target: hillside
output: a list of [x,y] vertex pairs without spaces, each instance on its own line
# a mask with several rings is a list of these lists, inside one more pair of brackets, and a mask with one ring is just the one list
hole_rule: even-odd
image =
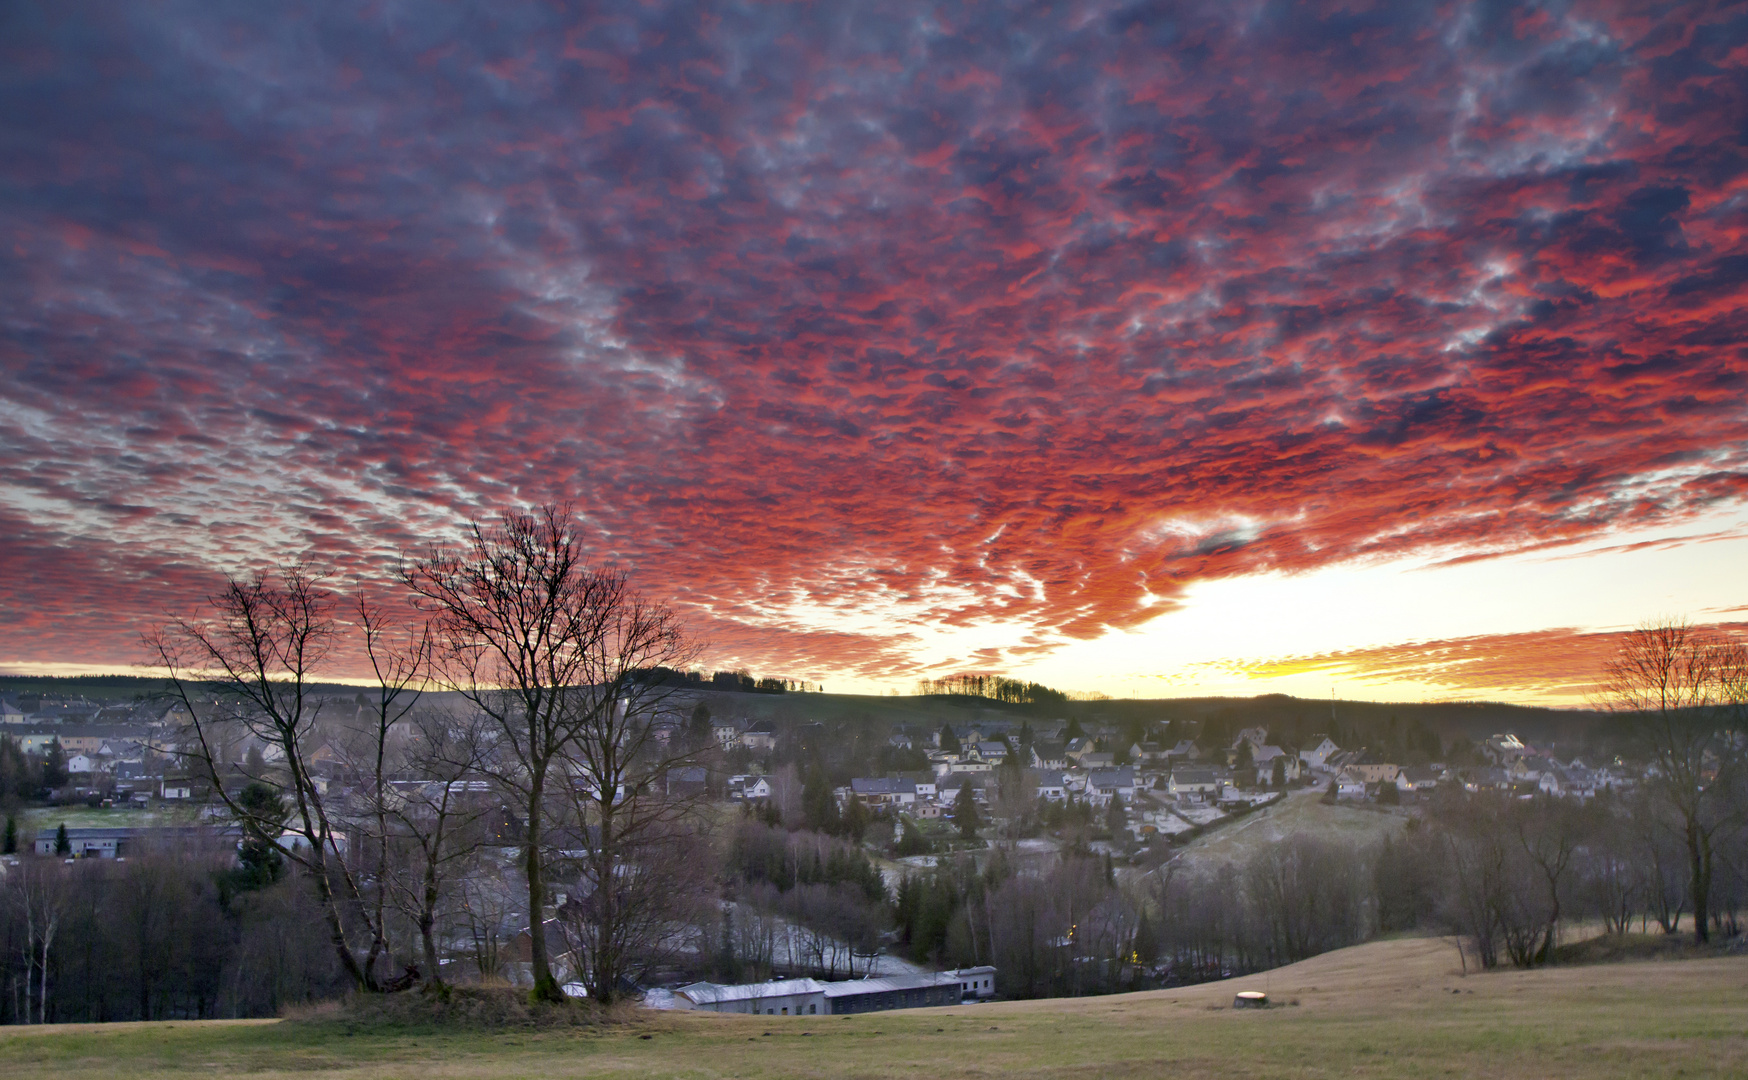
[[[1499,731],[1513,731],[1534,743],[1575,744],[1610,726],[1607,715],[1585,710],[1562,710],[1489,702],[1392,703],[1314,700],[1275,694],[1246,698],[1195,698],[1076,701],[1045,705],[1006,704],[984,699],[945,695],[899,697],[824,693],[738,693],[707,690],[682,692],[687,699],[702,699],[716,716],[784,722],[809,721],[886,728],[899,723],[930,731],[943,723],[968,724],[994,719],[1044,721],[1077,718],[1084,724],[1126,725],[1132,722],[1201,721],[1219,714],[1235,726],[1264,725],[1276,730],[1326,730],[1333,714],[1336,724],[1385,725],[1393,718],[1405,725],[1421,722],[1448,740],[1457,737],[1477,740]],[[64,694],[105,702],[134,700],[162,691],[165,683],[158,679],[117,675],[68,678],[0,676],[0,694]],[[349,698],[361,691],[359,686],[317,683],[315,689]]]
[[[1007,1003],[849,1017],[768,1018],[643,1012],[625,1026],[595,1035],[553,1032],[374,1034],[330,1023],[174,1023],[7,1030],[0,1034],[0,1078],[226,1075],[245,1072],[261,1077],[509,1078],[522,1076],[627,1078],[682,1077],[709,1080],[823,1076],[851,1078],[1066,1077],[1497,1077],[1590,1078],[1662,1076],[1735,1077],[1748,1074],[1748,1037],[1741,1024],[1748,958],[1651,962],[1462,976],[1452,946],[1439,940],[1413,939],[1368,944],[1226,983],[1111,997]],[[1242,989],[1266,990],[1282,1006],[1261,1012],[1230,1010],[1233,993]]]

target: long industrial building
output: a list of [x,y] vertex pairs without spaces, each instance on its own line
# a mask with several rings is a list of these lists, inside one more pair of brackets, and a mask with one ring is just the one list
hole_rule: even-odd
[[673,1006],[679,1009],[762,1015],[835,1015],[958,1004],[962,1001],[993,997],[994,967],[982,967],[959,971],[864,978],[856,980],[825,982],[808,978],[733,985],[698,982],[674,991]]

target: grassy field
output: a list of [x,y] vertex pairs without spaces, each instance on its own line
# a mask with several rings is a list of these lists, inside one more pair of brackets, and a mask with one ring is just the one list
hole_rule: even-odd
[[1399,835],[1406,826],[1407,817],[1368,806],[1323,805],[1321,792],[1307,789],[1291,792],[1285,800],[1231,824],[1223,826],[1186,845],[1179,858],[1190,867],[1209,870],[1221,863],[1242,863],[1261,847],[1295,835],[1306,835],[1358,848],[1383,839],[1387,835]]
[[[351,1034],[334,1022],[216,1022],[8,1029],[0,1037],[0,1077],[84,1078],[197,1076],[447,1078],[585,1077],[619,1078],[930,1077],[1102,1078],[1107,1077],[1739,1077],[1748,1074],[1748,958],[1627,963],[1462,977],[1448,942],[1409,940],[1374,943],[1228,983],[1104,998],[1012,1003],[843,1017],[770,1018],[644,1012],[620,1027],[593,1032]],[[1232,994],[1239,989],[1266,989],[1281,1006],[1264,1011],[1232,1011]]]
[[44,807],[25,809],[19,813],[20,835],[33,838],[42,830],[52,830],[64,823],[70,828],[97,827],[108,828],[186,825],[197,823],[197,807],[159,804],[156,808],[148,810],[125,808],[94,808],[83,806]]

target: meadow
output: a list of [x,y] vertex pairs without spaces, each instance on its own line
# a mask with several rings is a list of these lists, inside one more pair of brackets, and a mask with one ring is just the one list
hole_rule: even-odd
[[[1251,977],[1187,988],[1096,998],[1003,1003],[843,1017],[768,1018],[629,1011],[623,1021],[596,1030],[553,1029],[499,1032],[371,1029],[324,1016],[286,1021],[178,1022],[6,1029],[0,1037],[0,1077],[188,1077],[193,1076],[451,1078],[588,1077],[716,1080],[791,1077],[893,1078],[1264,1077],[1738,1077],[1748,1074],[1748,957],[1640,962],[1462,975],[1453,945],[1435,938],[1370,943]],[[1277,1005],[1265,1011],[1231,1009],[1235,991],[1265,989]]]

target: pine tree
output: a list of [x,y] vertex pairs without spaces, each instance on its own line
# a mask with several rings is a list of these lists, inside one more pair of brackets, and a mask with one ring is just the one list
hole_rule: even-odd
[[840,822],[837,807],[830,785],[823,771],[815,765],[809,772],[803,788],[802,800],[804,820],[808,828],[821,832],[833,833],[839,830]]
[[1145,965],[1150,965],[1158,958],[1159,944],[1145,910],[1141,914],[1132,944],[1132,961]]
[[1127,829],[1128,821],[1126,811],[1121,796],[1114,794],[1107,813],[1106,824],[1107,828],[1114,837],[1120,837]]
[[59,825],[55,837],[54,848],[56,856],[68,856],[73,853],[67,828],[64,822]]
[[952,729],[950,724],[943,724],[939,737],[939,748],[946,753],[956,754],[961,751],[961,744]]
[[42,783],[44,787],[53,789],[66,785],[68,778],[65,754],[59,739],[55,738],[50,741],[46,750],[42,770]]
[[971,840],[976,838],[980,823],[972,785],[965,782],[953,804],[955,824],[964,839]]
[[6,821],[3,842],[0,846],[0,854],[17,854],[17,825],[16,818],[9,815]]
[[869,812],[861,800],[852,795],[845,806],[841,821],[841,827],[845,836],[853,843],[860,843],[871,820]]
[[686,730],[686,741],[689,748],[695,750],[703,749],[709,746],[712,738],[710,711],[705,703],[699,702],[692,712]]

